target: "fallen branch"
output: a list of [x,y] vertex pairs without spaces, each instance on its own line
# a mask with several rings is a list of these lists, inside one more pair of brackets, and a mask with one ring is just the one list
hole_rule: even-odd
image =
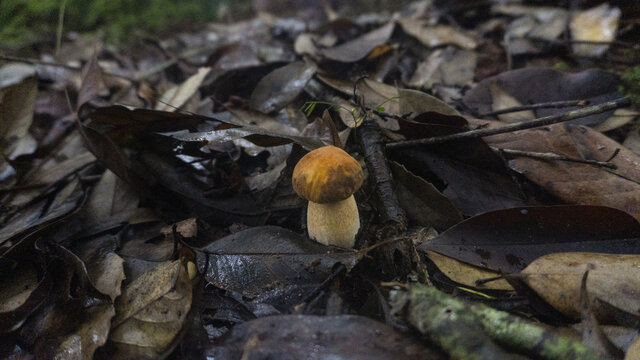
[[623,97],[615,100],[571,111],[560,114],[543,117],[530,121],[514,123],[497,128],[485,128],[472,130],[449,135],[420,139],[400,141],[387,143],[386,147],[389,149],[415,146],[420,145],[430,145],[442,143],[450,141],[482,137],[506,133],[549,125],[568,121],[596,114],[598,114],[630,105],[632,101],[627,97]]
[[398,199],[393,188],[393,182],[390,169],[384,151],[384,146],[379,127],[375,121],[371,119],[366,119],[358,129],[357,133],[368,170],[374,184],[376,196],[380,207],[378,213],[380,217],[380,221],[384,226],[386,235],[398,235],[406,230],[407,219],[405,214],[399,203]]
[[501,345],[541,359],[568,360],[574,359],[589,360],[604,359],[580,342],[558,334],[521,318],[479,303],[470,303],[457,299],[434,288],[420,284],[412,285],[409,294],[409,311],[408,318],[412,325],[439,345],[454,359],[520,359],[524,357],[505,351]]
[[570,101],[561,101],[541,103],[532,104],[512,107],[494,111],[479,114],[478,117],[484,117],[498,115],[508,113],[517,112],[525,110],[529,110],[545,108],[557,108],[577,106],[583,106],[588,105],[588,100],[572,100]]
[[[29,58],[18,57],[2,54],[0,54],[0,60],[10,61],[24,63],[34,65],[52,66],[53,67],[63,68],[74,71],[82,71],[83,67],[61,63],[41,60],[37,59]],[[118,74],[102,70],[102,74],[106,75],[121,78],[125,80],[131,81],[135,81],[135,79],[129,77],[121,74]]]
[[598,167],[604,167],[615,170],[617,167],[616,165],[608,162],[604,162],[593,160],[589,160],[576,158],[572,158],[557,154],[553,153],[531,152],[512,149],[505,149],[501,148],[491,147],[492,150],[500,154],[504,154],[508,155],[517,156],[527,157],[545,160],[551,160],[562,161],[586,164]]

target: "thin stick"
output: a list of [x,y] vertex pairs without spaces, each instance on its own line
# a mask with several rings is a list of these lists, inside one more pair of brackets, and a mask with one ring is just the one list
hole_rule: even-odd
[[615,100],[559,114],[540,118],[531,121],[514,123],[497,128],[485,128],[472,130],[449,135],[427,138],[387,143],[386,148],[389,149],[415,146],[420,145],[429,145],[442,143],[455,140],[477,138],[522,130],[549,125],[576,119],[596,114],[602,113],[629,105],[631,102],[628,97],[623,97]]
[[[36,65],[51,66],[56,67],[63,68],[75,71],[81,71],[82,67],[55,62],[43,61],[38,59],[30,58],[17,57],[3,54],[0,54],[0,60],[12,61]],[[124,75],[103,71],[101,72],[106,75],[120,78],[134,82],[136,80]]]
[[508,113],[521,111],[526,110],[538,109],[543,108],[558,108],[576,106],[583,106],[588,105],[589,102],[586,100],[572,100],[570,101],[560,101],[540,103],[519,106],[511,107],[489,112],[479,114],[478,116],[481,117],[491,116]]
[[640,45],[629,42],[617,40],[611,41],[592,41],[586,40],[564,39],[560,40],[554,39],[547,39],[536,37],[526,37],[526,39],[535,41],[544,42],[555,45],[560,45],[569,46],[573,44],[596,45],[613,45],[630,48],[636,50],[640,49]]
[[63,33],[64,18],[67,1],[68,0],[63,0],[59,10],[58,18],[58,22],[56,34],[55,56],[58,57],[61,46],[62,39]]
[[580,163],[591,165],[598,167],[604,167],[609,168],[614,170],[618,168],[615,164],[593,160],[589,160],[576,158],[572,158],[557,154],[553,153],[531,152],[512,149],[506,149],[491,147],[491,149],[498,153],[516,156],[530,157],[545,160],[553,160]]

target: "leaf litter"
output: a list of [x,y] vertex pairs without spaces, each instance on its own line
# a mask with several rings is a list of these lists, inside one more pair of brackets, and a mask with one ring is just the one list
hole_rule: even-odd
[[[172,358],[314,358],[384,359],[397,358],[596,358],[638,356],[638,274],[640,204],[637,149],[632,140],[637,127],[637,106],[623,100],[621,76],[638,64],[638,11],[618,2],[561,4],[421,1],[372,10],[360,2],[282,5],[275,2],[254,2],[258,17],[202,27],[200,31],[118,47],[105,46],[99,36],[65,37],[57,58],[42,43],[33,46],[42,60],[32,64],[10,48],[0,65],[0,351],[7,358]],[[294,164],[307,152],[326,145],[340,146],[367,169],[364,184],[355,195],[361,222],[355,250],[324,246],[307,237],[306,204],[291,189]],[[505,127],[508,122],[518,130],[427,145],[403,142]],[[525,128],[528,121],[567,114],[568,122]],[[601,103],[614,100],[615,107],[597,112]],[[571,115],[584,110],[594,110],[589,116]]]

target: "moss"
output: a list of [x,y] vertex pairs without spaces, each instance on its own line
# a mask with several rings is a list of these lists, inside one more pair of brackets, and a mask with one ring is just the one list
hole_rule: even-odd
[[566,71],[570,69],[570,65],[566,62],[562,61],[559,61],[552,65],[552,67],[553,69],[559,71]]
[[636,105],[640,105],[640,66],[636,66],[631,68],[624,72],[621,76],[622,83],[620,91],[631,99]]
[[[131,33],[149,34],[168,33],[177,27],[190,27],[215,19],[216,9],[222,2],[232,4],[232,0],[221,0],[217,1],[205,0],[96,0],[92,1],[76,0],[66,0],[64,31],[79,31],[83,32],[104,29],[108,42],[124,42]],[[55,38],[59,9],[64,0],[1,0],[0,5],[0,38],[5,45],[19,45],[38,40]]]

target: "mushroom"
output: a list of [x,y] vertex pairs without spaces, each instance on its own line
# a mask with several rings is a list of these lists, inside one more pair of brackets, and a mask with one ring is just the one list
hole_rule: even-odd
[[358,210],[353,193],[359,189],[362,184],[364,176],[361,166],[358,161],[341,149],[334,146],[325,146],[314,150],[305,155],[296,165],[293,172],[292,181],[293,188],[298,195],[308,200],[307,225],[309,236],[313,239],[325,245],[333,245],[348,248],[353,248],[360,225]]

